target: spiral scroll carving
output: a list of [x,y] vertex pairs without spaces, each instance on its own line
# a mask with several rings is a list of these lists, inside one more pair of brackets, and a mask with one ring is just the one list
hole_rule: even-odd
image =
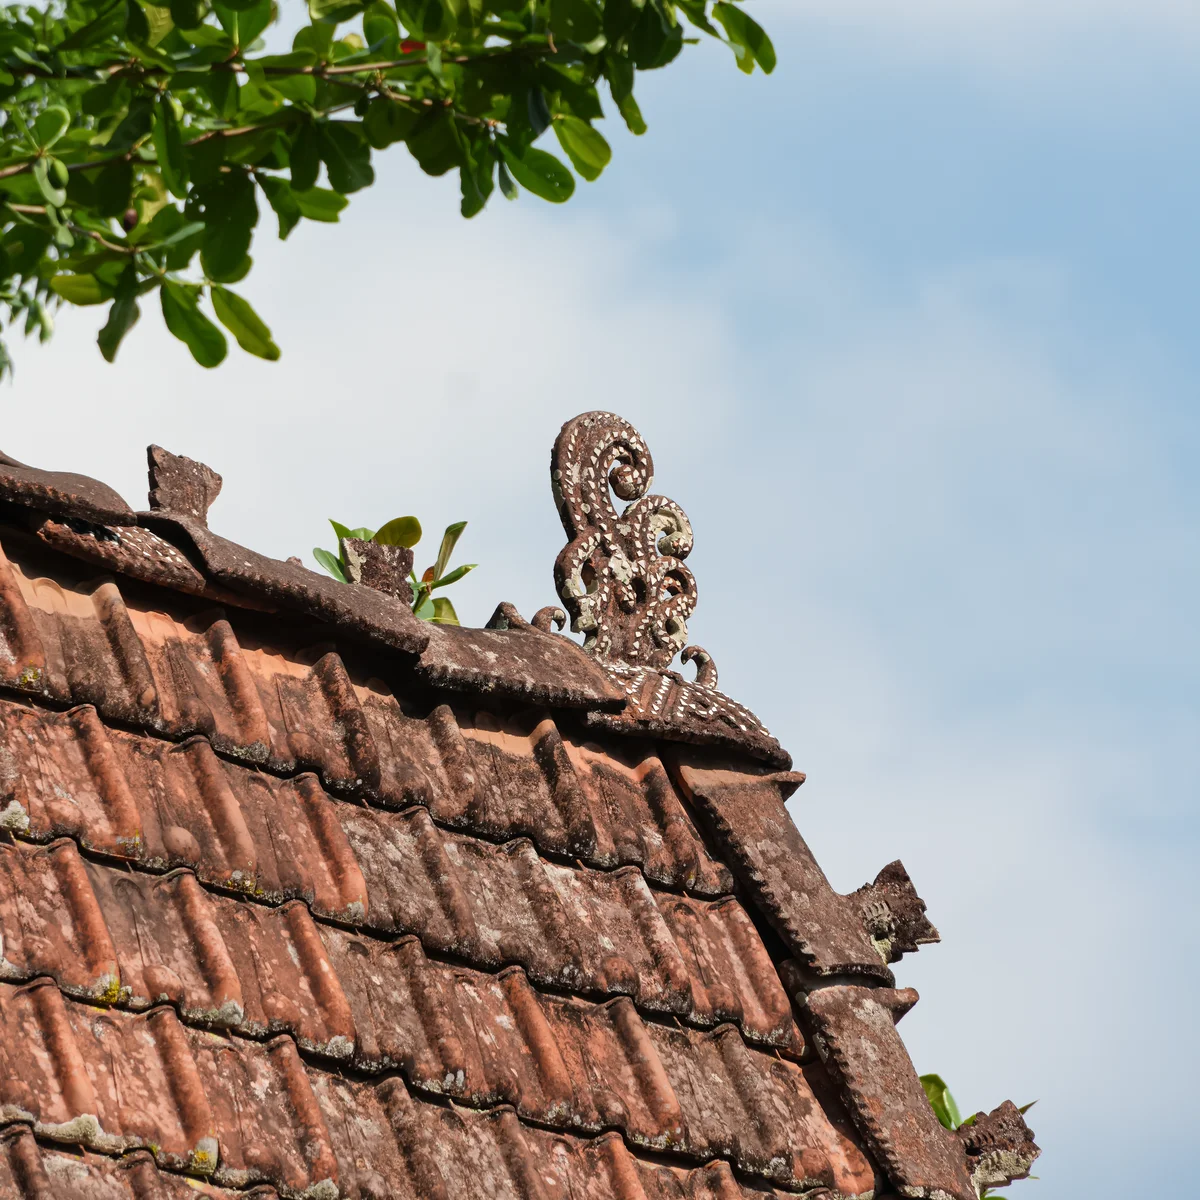
[[[584,648],[603,661],[665,670],[687,642],[687,622],[697,603],[696,583],[684,561],[694,545],[691,525],[681,507],[665,497],[647,494],[654,473],[651,455],[639,433],[626,421],[611,413],[591,411],[564,424],[552,451],[552,483],[560,516],[569,541],[555,562],[555,587],[571,618],[571,629],[585,634]],[[611,494],[629,502],[618,515]]]

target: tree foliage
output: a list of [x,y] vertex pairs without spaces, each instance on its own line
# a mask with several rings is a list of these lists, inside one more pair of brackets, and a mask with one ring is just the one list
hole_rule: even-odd
[[[264,34],[283,45],[274,0],[49,0],[45,6],[0,5],[0,303],[7,307],[7,323],[49,339],[57,304],[109,305],[98,348],[109,362],[155,291],[167,327],[204,367],[216,366],[227,354],[226,330],[246,352],[271,360],[280,355],[267,326],[232,286],[249,273],[254,232],[270,213],[283,239],[302,221],[337,222],[349,196],[374,182],[373,155],[402,143],[428,175],[458,172],[463,216],[478,214],[496,189],[511,200],[523,189],[553,203],[570,198],[577,176],[594,181],[612,156],[600,129],[602,91],[633,134],[647,129],[634,95],[637,72],[664,67],[700,32],[727,42],[742,70],[772,71],[776,56],[764,31],[732,0],[308,0],[308,18],[285,52],[266,53]],[[11,366],[0,342],[0,374]]]

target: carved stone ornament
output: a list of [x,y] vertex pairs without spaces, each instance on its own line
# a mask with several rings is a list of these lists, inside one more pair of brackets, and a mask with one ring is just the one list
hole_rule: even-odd
[[[571,629],[585,634],[584,648],[604,662],[665,670],[687,642],[687,620],[697,604],[696,583],[684,561],[694,545],[691,524],[680,506],[665,497],[647,494],[654,474],[651,455],[640,435],[629,423],[612,413],[591,411],[564,424],[552,451],[552,482],[559,513],[569,541],[555,562],[555,587],[571,618]],[[611,494],[629,502],[618,515]]]

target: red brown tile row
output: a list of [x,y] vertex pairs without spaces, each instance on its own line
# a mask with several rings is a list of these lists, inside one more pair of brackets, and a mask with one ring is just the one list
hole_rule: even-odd
[[[386,942],[314,922],[305,905],[294,900],[277,909],[207,892],[189,870],[153,875],[84,860],[71,840],[64,839],[48,845],[0,844],[0,976],[23,980],[48,973],[72,996],[142,1008],[164,1000],[176,1004],[187,1019],[259,1036],[286,1028],[304,1045],[334,1057],[356,1056],[360,1064],[379,1068],[403,1060],[410,1053],[393,1047],[432,1038],[442,1045],[443,1034],[401,1028],[410,1015],[432,1007],[439,1012],[463,1000],[453,979],[473,979],[480,973],[466,968],[437,967],[443,982],[424,982],[432,970],[417,938]],[[789,1013],[770,1025],[762,1008],[748,1014],[742,1007],[742,1026],[768,1033],[754,1040],[803,1058],[803,1039]],[[453,1074],[463,1070],[457,1050],[442,1065]],[[773,994],[776,1003],[786,1004],[781,988]],[[445,1071],[426,1072],[433,1081]]]
[[123,858],[155,870],[188,866],[206,883],[243,891],[271,903],[303,898],[317,914],[390,936],[415,932],[432,951],[455,955],[489,971],[520,963],[537,982],[586,993],[631,994],[645,1009],[675,1013],[702,1025],[738,1021],[751,1039],[786,1047],[793,1025],[789,1001],[750,918],[737,900],[706,901],[650,889],[637,867],[606,871],[562,866],[540,858],[527,838],[501,846],[439,828],[422,806],[391,812],[333,801],[311,774],[285,780],[220,759],[203,737],[177,744],[106,729],[90,707],[53,714],[0,701],[0,824],[38,841],[69,835],[88,850]]
[[[569,1134],[532,1130],[508,1104],[482,1111],[414,1098],[399,1077],[375,1083],[320,1070],[302,1062],[294,1042],[284,1035],[264,1044],[189,1028],[167,1007],[139,1015],[96,1008],[65,999],[50,981],[24,987],[0,986],[0,1122],[26,1122],[45,1140],[65,1142],[108,1154],[147,1149],[161,1168],[207,1176],[219,1185],[242,1187],[267,1182],[285,1195],[311,1198],[464,1195],[542,1197],[549,1186],[555,1194],[580,1195],[586,1162],[610,1175],[610,1191],[585,1194],[638,1196],[611,1179],[614,1170],[639,1181],[646,1172],[616,1135],[593,1144]],[[839,1195],[860,1195],[873,1189],[874,1175],[866,1159],[849,1140],[808,1141],[816,1122],[810,1115],[792,1142],[806,1149],[770,1159],[771,1175],[792,1188],[827,1187]],[[710,1101],[715,1119],[729,1110],[715,1094]],[[736,1188],[726,1166],[716,1171]],[[680,1178],[682,1171],[667,1167],[668,1177]],[[708,1083],[697,1068],[696,1086]]]
[[[427,1113],[427,1129],[448,1148],[439,1165],[429,1157],[411,1169],[388,1154],[394,1173],[389,1179],[360,1160],[348,1164],[355,1177],[339,1193],[351,1200],[472,1200],[482,1194],[500,1200],[780,1200],[797,1194],[739,1182],[726,1163],[719,1161],[688,1170],[640,1160],[613,1133],[593,1140],[566,1138],[529,1128],[514,1129],[509,1114],[479,1117],[469,1112]],[[26,1125],[16,1125],[0,1132],[0,1200],[274,1200],[279,1194],[268,1184],[245,1190],[226,1189],[192,1176],[178,1176],[158,1168],[147,1151],[134,1151],[118,1159],[39,1143]],[[492,1183],[494,1192],[480,1191],[480,1181],[472,1176],[472,1165],[480,1148],[487,1162],[501,1155],[506,1173]],[[515,1154],[539,1164],[534,1172],[512,1171]],[[805,1193],[806,1200],[835,1200],[834,1193],[819,1188]],[[414,1177],[436,1184],[433,1191],[423,1190]]]
[[168,1007],[137,1016],[68,1001],[48,979],[22,988],[0,984],[0,1121],[30,1122],[40,1136],[112,1154],[145,1147],[163,1167],[216,1177],[219,1182],[238,1187],[265,1180],[294,1195],[336,1196],[337,1165],[325,1123],[294,1041],[285,1036],[263,1045],[187,1028]]
[[424,803],[438,820],[496,838],[532,836],[543,851],[581,859],[600,868],[637,864],[656,882],[714,896],[731,890],[729,869],[713,859],[659,761],[646,746],[619,738],[616,751],[565,739],[549,716],[501,721],[489,714],[457,713],[444,704],[416,714],[401,704],[381,680],[352,678],[342,658],[328,647],[290,657],[238,635],[220,610],[173,615],[128,603],[112,580],[69,585],[25,572],[0,554],[0,683],[59,704],[92,704],[103,720],[133,725],[179,741],[197,733],[208,738],[218,753],[284,774],[313,769],[333,792],[391,808]]
[[221,1188],[191,1176],[175,1175],[159,1169],[147,1151],[135,1151],[116,1159],[88,1152],[39,1144],[29,1126],[20,1124],[0,1130],[0,1200],[205,1200],[275,1200],[278,1193],[267,1184],[246,1191]]
[[186,1021],[260,1037],[287,1031],[303,1046],[370,1072],[400,1069],[414,1086],[477,1106],[511,1103],[521,1116],[548,1126],[592,1132],[618,1127],[636,1146],[697,1157],[727,1156],[744,1170],[796,1182],[831,1168],[840,1187],[870,1171],[820,1067],[795,1064],[749,1048],[730,1024],[707,1034],[643,1020],[628,997],[601,1004],[538,993],[519,967],[495,976],[428,960],[416,939],[386,944],[315,924],[302,903],[272,909],[206,893],[189,871],[158,878],[83,861],[71,841],[45,846],[0,847],[0,973],[15,981],[49,974],[67,994],[139,1010],[169,1001]]

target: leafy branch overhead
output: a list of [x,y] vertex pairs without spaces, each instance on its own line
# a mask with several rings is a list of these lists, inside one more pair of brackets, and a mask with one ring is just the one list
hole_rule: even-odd
[[[451,524],[446,528],[434,563],[418,577],[414,571],[410,576],[413,594],[412,608],[417,617],[435,623],[459,625],[459,619],[451,601],[445,597],[433,597],[432,592],[458,581],[475,568],[478,564],[464,564],[450,570],[450,558],[468,522],[462,521]],[[413,515],[393,519],[376,531],[365,528],[352,529],[336,521],[329,521],[338,538],[339,550],[337,554],[322,548],[313,548],[314,559],[338,582],[348,583],[347,539],[358,539],[384,545],[412,548],[420,541],[422,531],[419,521]]]
[[[349,195],[374,182],[373,154],[402,143],[430,176],[458,172],[463,216],[475,216],[497,189],[511,200],[523,189],[554,203],[571,197],[575,177],[556,149],[585,181],[599,177],[612,153],[598,126],[604,92],[630,131],[647,129],[634,95],[637,72],[666,66],[698,32],[728,43],[741,70],[773,70],[776,55],[765,33],[735,0],[330,0],[308,0],[309,18],[284,53],[265,53],[263,36],[278,17],[274,0],[47,0],[46,5],[0,5],[0,302],[8,306],[7,323],[49,339],[56,304],[109,305],[98,343],[111,362],[150,292],[157,292],[166,326],[208,368],[225,359],[228,332],[245,351],[269,360],[280,356],[268,327],[232,286],[250,271],[253,236],[264,209],[272,210],[282,239],[301,221],[337,222]],[[0,346],[0,373],[12,364]]]

